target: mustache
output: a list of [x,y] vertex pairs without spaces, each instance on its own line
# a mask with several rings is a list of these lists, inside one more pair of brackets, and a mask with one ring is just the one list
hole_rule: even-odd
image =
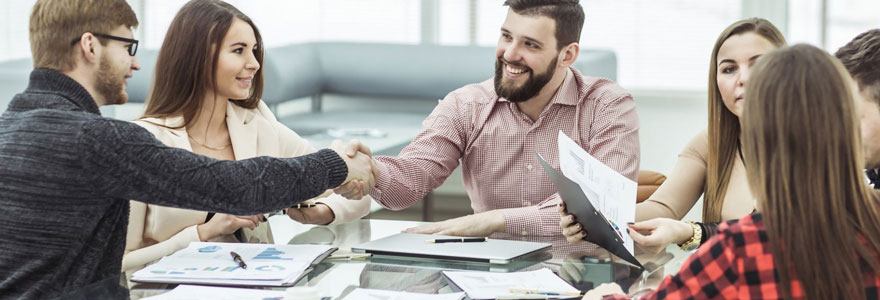
[[498,57],[498,62],[506,64],[512,66],[524,69],[528,72],[531,72],[532,70],[531,68],[524,64],[519,63],[515,63],[507,61],[502,57]]

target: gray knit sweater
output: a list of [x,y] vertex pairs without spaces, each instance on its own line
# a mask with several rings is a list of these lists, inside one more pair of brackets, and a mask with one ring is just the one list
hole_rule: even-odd
[[277,210],[316,196],[342,183],[348,174],[345,163],[333,150],[322,150],[312,154],[295,158],[260,157],[241,161],[218,161],[180,149],[166,147],[146,130],[132,123],[102,117],[94,100],[84,88],[71,78],[56,71],[37,69],[31,73],[29,86],[23,93],[16,95],[0,118],[0,299],[46,299],[75,292],[119,277],[129,213],[129,199],[160,205],[243,215],[250,215]]

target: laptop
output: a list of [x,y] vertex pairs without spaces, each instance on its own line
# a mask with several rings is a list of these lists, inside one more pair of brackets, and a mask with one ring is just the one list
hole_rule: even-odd
[[402,233],[357,245],[352,247],[352,252],[359,253],[370,253],[375,256],[391,256],[421,258],[453,260],[497,264],[508,264],[516,260],[532,256],[552,248],[550,243],[544,243],[495,239],[489,239],[485,242],[430,243],[425,241],[436,239],[455,239],[460,237],[437,235]]

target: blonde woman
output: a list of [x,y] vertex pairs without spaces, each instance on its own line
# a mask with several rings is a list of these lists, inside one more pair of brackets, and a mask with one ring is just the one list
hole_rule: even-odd
[[[758,213],[721,225],[718,233],[685,262],[678,274],[666,278],[654,293],[642,299],[878,299],[880,280],[880,215],[876,194],[866,185],[862,172],[863,156],[859,138],[860,133],[857,109],[858,90],[839,61],[820,49],[807,45],[799,45],[768,53],[757,62],[752,82],[748,83],[749,101],[744,105],[742,150],[751,190],[758,202]],[[588,293],[583,299],[596,299],[606,294],[622,292],[615,284],[606,284]],[[605,298],[628,299],[620,294]]]
[[[667,179],[650,198],[636,206],[636,222],[630,228],[648,233],[634,236],[634,241],[643,248],[657,252],[673,242],[688,250],[693,250],[710,237],[717,228],[717,222],[740,218],[756,210],[754,199],[750,193],[740,149],[742,106],[744,102],[745,85],[749,80],[752,67],[756,59],[765,53],[786,45],[784,37],[772,23],[764,19],[752,18],[733,23],[720,34],[714,45],[710,59],[708,92],[709,98],[708,129],[695,136],[684,149]],[[570,242],[581,242],[587,234],[571,215],[562,210],[561,226],[564,234]],[[679,221],[694,205],[703,195],[703,223],[685,222]]]
[[[147,129],[168,146],[181,148],[206,156],[223,160],[239,160],[257,156],[290,157],[303,155],[316,151],[305,140],[279,122],[260,99],[263,89],[261,66],[263,62],[262,42],[258,29],[248,17],[229,4],[214,0],[195,0],[188,3],[180,10],[170,26],[157,60],[154,81],[143,119],[134,122]],[[131,200],[130,217],[122,269],[130,273],[162,257],[185,247],[192,241],[239,241],[232,234],[241,230],[240,238],[242,242],[272,242],[265,215],[240,216],[159,206]],[[348,200],[329,192],[330,197],[318,200],[315,208],[291,208],[286,211],[291,217],[317,224],[348,221],[362,217],[369,212],[370,199]],[[313,213],[331,218],[309,219]],[[331,209],[335,214],[320,213]]]

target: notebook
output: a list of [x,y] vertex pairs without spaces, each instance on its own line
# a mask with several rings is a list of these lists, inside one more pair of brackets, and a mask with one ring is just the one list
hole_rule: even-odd
[[400,233],[391,236],[357,245],[352,248],[352,252],[361,253],[370,253],[376,256],[390,256],[439,259],[479,262],[494,264],[507,264],[519,259],[535,255],[550,248],[552,244],[546,243],[492,239],[484,242],[450,243],[428,243],[427,240],[452,238],[462,238],[452,236]]
[[[158,283],[181,283],[215,285],[250,286],[292,286],[312,269],[313,265],[318,263],[334,251],[335,247],[323,245],[289,245],[193,242],[186,248],[178,251],[134,273],[131,280],[135,282]],[[230,252],[238,253],[246,264],[246,268],[242,268],[232,257]]]

